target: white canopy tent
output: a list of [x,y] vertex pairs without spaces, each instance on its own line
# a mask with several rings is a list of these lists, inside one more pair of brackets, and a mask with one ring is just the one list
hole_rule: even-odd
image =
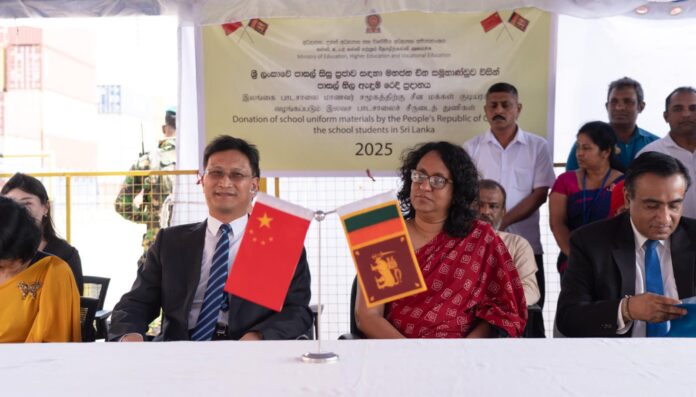
[[[676,6],[682,8],[677,18],[696,17],[696,0],[498,0],[459,1],[445,0],[434,0],[425,2],[421,0],[359,0],[350,2],[343,0],[137,0],[0,0],[0,18],[81,17],[125,16],[142,15],[179,15],[182,23],[199,25],[214,24],[258,17],[340,17],[363,15],[374,12],[387,13],[407,10],[429,12],[475,12],[526,7],[534,7],[553,13],[585,18],[594,18],[624,15],[645,18],[670,18],[670,10]],[[639,16],[635,11],[640,6],[648,6],[648,12]]]
[[[8,0],[0,0],[0,18],[106,17],[121,16],[153,16],[164,15],[177,16],[180,24],[179,49],[179,148],[203,147],[204,143],[201,134],[182,132],[202,130],[197,117],[203,114],[203,105],[198,88],[201,77],[197,72],[200,66],[197,26],[245,20],[252,18],[295,17],[315,17],[322,18],[358,16],[379,13],[412,11],[451,13],[480,12],[528,7],[534,7],[556,14],[582,18],[602,18],[618,16],[634,17],[637,23],[640,19],[663,19],[682,20],[696,17],[696,0],[486,0],[470,1],[434,0],[425,2],[420,0],[359,0],[350,2],[342,0]],[[199,167],[198,150],[187,150],[179,153],[178,166],[187,169]],[[676,15],[670,11],[679,6],[680,12]],[[548,137],[552,144],[554,137],[552,132]],[[644,12],[639,14],[636,10],[642,7]]]
[[[73,17],[85,18],[168,15],[179,19],[179,109],[178,166],[183,169],[199,168],[199,150],[204,144],[202,135],[194,132],[200,130],[198,119],[204,106],[198,88],[201,83],[197,26],[257,18],[290,17],[344,17],[412,10],[427,12],[457,13],[507,10],[524,7],[535,7],[562,16],[558,28],[558,56],[556,84],[556,125],[549,133],[549,139],[568,140],[568,145],[556,145],[555,161],[563,161],[579,125],[586,120],[605,119],[606,84],[613,79],[626,75],[639,79],[645,87],[648,109],[639,119],[640,125],[657,134],[664,133],[664,122],[661,118],[661,103],[667,92],[678,85],[696,85],[693,68],[696,43],[691,39],[696,33],[696,25],[692,20],[696,15],[696,0],[673,2],[649,2],[645,0],[482,0],[475,1],[431,0],[359,0],[352,2],[344,0],[36,0],[0,0],[0,19],[36,18]],[[193,220],[175,212],[175,224]],[[669,16],[673,7],[681,7],[683,11],[678,16]],[[638,15],[635,8],[648,6],[648,14]]]

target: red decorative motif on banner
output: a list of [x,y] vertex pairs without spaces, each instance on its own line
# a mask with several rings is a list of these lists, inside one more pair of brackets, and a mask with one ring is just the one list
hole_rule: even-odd
[[241,22],[237,21],[237,22],[228,23],[224,24],[221,25],[223,29],[226,36],[231,34],[235,32],[238,29],[243,26]]
[[366,22],[367,27],[366,29],[366,33],[381,33],[380,25],[382,20],[379,14],[372,14],[367,16],[365,20]]
[[514,12],[513,12],[508,21],[511,24],[523,32],[526,31],[530,21],[522,16],[516,11]]
[[492,14],[480,22],[481,25],[486,33],[503,23],[503,21],[499,13],[497,11]]
[[252,19],[249,21],[248,26],[262,35],[266,35],[265,34],[269,26],[267,23],[257,18],[256,19]]

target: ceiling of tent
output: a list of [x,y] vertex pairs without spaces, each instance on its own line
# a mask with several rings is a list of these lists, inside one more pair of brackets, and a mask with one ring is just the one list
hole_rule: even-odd
[[[410,10],[429,12],[471,12],[534,7],[554,13],[586,18],[596,18],[622,15],[653,19],[696,17],[696,0],[501,0],[429,0],[328,0],[0,0],[0,18],[79,17],[152,15],[178,15],[184,24],[214,24],[261,17],[342,17]],[[676,7],[682,10],[676,15],[669,15]],[[636,13],[641,10],[643,14]]]

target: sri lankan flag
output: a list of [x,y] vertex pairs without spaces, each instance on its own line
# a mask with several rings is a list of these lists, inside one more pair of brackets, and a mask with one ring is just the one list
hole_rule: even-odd
[[340,207],[336,211],[342,221],[356,269],[357,276],[366,304],[371,307],[425,291],[426,287],[412,247],[398,203],[393,191]]
[[530,21],[524,17],[516,11],[514,11],[508,20],[508,22],[520,30],[524,32],[525,32],[528,26]]
[[262,35],[266,35],[265,34],[269,26],[268,23],[265,22],[260,19],[256,18],[249,20],[248,25],[250,27]]

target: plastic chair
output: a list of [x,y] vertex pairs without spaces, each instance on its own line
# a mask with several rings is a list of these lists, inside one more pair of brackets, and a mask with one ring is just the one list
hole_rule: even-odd
[[[311,305],[309,306],[312,316],[312,324],[306,332],[295,339],[300,340],[313,340],[317,339],[319,328],[318,321],[317,323],[319,309],[318,305]],[[323,312],[324,305],[321,305],[322,314]]]
[[111,314],[111,310],[104,310],[104,304],[109,285],[110,279],[96,276],[84,276],[84,291],[83,296],[93,298],[98,301],[94,320],[96,327],[95,339],[104,339],[107,337],[108,329],[108,324],[107,320]]
[[351,289],[350,304],[350,310],[349,314],[350,318],[350,333],[340,335],[338,339],[341,340],[345,340],[364,339],[365,337],[363,333],[358,329],[357,324],[355,318],[355,304],[357,292],[357,275],[353,281]]
[[82,337],[82,342],[95,342],[95,335],[94,322],[98,304],[98,299],[87,297],[80,297],[80,321]]
[[527,306],[528,316],[528,320],[524,331],[522,337],[527,338],[543,338],[545,337],[543,320],[541,307],[537,304]]

